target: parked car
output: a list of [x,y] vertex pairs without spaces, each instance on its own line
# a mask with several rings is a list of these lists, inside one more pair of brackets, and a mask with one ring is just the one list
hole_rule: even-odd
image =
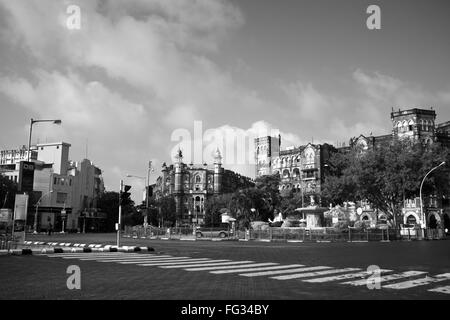
[[230,236],[229,224],[225,224],[218,227],[197,227],[196,233],[196,237],[199,238],[205,237],[209,238],[213,238],[217,237],[222,238],[226,238]]

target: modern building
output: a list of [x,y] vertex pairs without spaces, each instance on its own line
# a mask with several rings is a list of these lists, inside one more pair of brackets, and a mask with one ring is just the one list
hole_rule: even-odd
[[[103,182],[100,169],[89,160],[85,159],[80,162],[69,161],[69,154],[70,144],[63,142],[39,144],[32,147],[30,158],[35,164],[33,191],[30,195],[27,223],[32,227],[37,214],[37,230],[47,230],[51,224],[56,232],[65,230],[76,231],[92,230],[92,226],[98,228],[99,220],[105,221],[105,217],[97,211],[96,200],[104,190]],[[23,148],[15,151],[1,151],[3,163],[0,167],[0,172],[14,181],[18,181],[20,161],[27,161],[27,150]]]
[[208,198],[214,195],[233,192],[241,188],[246,188],[254,185],[253,181],[249,178],[223,168],[222,165],[222,157],[219,150],[216,151],[213,165],[209,167],[206,163],[201,166],[183,163],[183,156],[180,149],[175,158],[175,163],[169,166],[163,163],[161,175],[157,178],[156,183],[153,187],[153,196],[157,199],[166,196],[174,196],[176,204],[176,219],[179,224],[203,224],[205,217],[205,203]]

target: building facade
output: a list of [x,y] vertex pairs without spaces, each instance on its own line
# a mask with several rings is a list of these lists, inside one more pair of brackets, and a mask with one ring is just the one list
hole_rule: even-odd
[[[37,214],[37,230],[47,230],[51,224],[56,232],[65,230],[78,231],[92,230],[91,225],[97,225],[97,220],[105,218],[97,211],[96,200],[104,190],[103,182],[100,169],[89,160],[85,159],[80,162],[69,161],[70,144],[63,142],[54,143],[38,144],[32,148],[30,158],[35,164],[33,190],[30,194],[28,219],[28,225],[33,225]],[[20,161],[27,161],[27,152],[22,148],[15,152],[7,151],[2,151],[4,163],[0,165],[0,172],[11,180],[18,182]],[[12,158],[12,154],[17,155]]]
[[295,147],[289,147],[284,150],[280,150],[281,140],[281,136],[275,137],[267,137],[255,138],[256,177],[260,177],[265,175],[278,174],[280,177],[280,191],[285,190],[292,190],[292,192],[301,192],[305,196],[313,197],[317,203],[320,203],[320,198],[321,186],[325,178],[327,167],[327,163],[333,152],[337,152],[337,149],[328,144],[314,144],[310,143],[306,145]]
[[[305,195],[316,197],[316,202],[320,203],[321,186],[327,173],[327,161],[334,152],[344,152],[353,148],[359,148],[363,151],[373,148],[379,145],[385,145],[390,143],[395,139],[412,139],[426,144],[439,143],[445,147],[450,147],[450,120],[436,125],[436,111],[431,108],[427,109],[417,108],[403,110],[391,111],[392,128],[391,133],[379,136],[367,135],[350,138],[349,144],[337,147],[326,144],[312,144],[296,147],[289,147],[284,150],[280,149],[281,137],[263,137],[255,139],[256,177],[275,173],[280,175],[280,190],[291,190],[295,192],[301,192]],[[404,224],[411,222],[416,224],[430,226],[441,225],[450,230],[450,195],[443,195],[443,200],[433,201],[436,197],[427,195],[423,200],[425,218],[418,216],[418,210],[417,199],[411,200],[405,200],[402,219]],[[371,211],[370,204],[366,203],[361,212]],[[443,171],[442,174],[448,175],[450,180],[449,171]],[[375,221],[373,213],[371,220]]]
[[205,203],[208,198],[214,195],[218,195],[233,192],[240,188],[245,188],[255,185],[250,178],[242,176],[232,171],[222,168],[222,157],[218,149],[215,154],[213,166],[204,165],[198,166],[183,163],[183,156],[180,149],[175,158],[175,163],[169,166],[164,163],[162,167],[161,174],[157,179],[156,183],[153,187],[153,195],[157,200],[165,196],[173,196],[176,204],[176,215],[177,223],[182,224],[204,224],[205,218]]

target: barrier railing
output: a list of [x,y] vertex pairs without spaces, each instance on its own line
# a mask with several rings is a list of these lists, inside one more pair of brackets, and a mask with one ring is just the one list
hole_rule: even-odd
[[10,235],[0,235],[0,250],[5,250],[16,249],[18,246],[18,239],[16,238],[14,238]]
[[217,238],[250,240],[269,241],[291,241],[314,242],[366,242],[373,241],[418,240],[427,239],[431,240],[445,238],[445,233],[440,229],[415,230],[386,228],[380,229],[360,229],[350,228],[341,230],[333,228],[316,228],[312,229],[304,228],[286,228],[270,227],[260,230],[236,230],[234,235],[229,229],[225,237],[218,228],[202,228],[194,233],[194,229],[190,227],[164,228],[136,226],[132,227],[127,226],[122,234],[126,237],[157,239],[204,239]]

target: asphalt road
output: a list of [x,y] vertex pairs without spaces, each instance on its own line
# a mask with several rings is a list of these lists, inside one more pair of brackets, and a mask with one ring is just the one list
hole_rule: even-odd
[[[299,264],[306,268],[315,268],[326,267],[325,271],[345,269],[345,275],[364,271],[372,264],[391,271],[395,274],[411,271],[425,272],[418,276],[383,282],[381,289],[370,289],[365,285],[356,286],[341,283],[345,281],[310,282],[305,280],[337,275],[336,273],[297,278],[274,278],[294,273],[256,276],[243,276],[238,273],[217,273],[220,269],[189,271],[189,266],[183,267],[184,262],[179,262],[180,268],[164,268],[158,265],[142,266],[132,262],[149,257],[155,259],[155,254],[132,253],[117,257],[120,261],[131,260],[129,265],[111,261],[107,262],[104,256],[87,253],[70,257],[62,255],[51,257],[45,255],[27,256],[0,256],[0,299],[137,299],[226,300],[231,299],[242,300],[367,299],[450,299],[450,294],[428,291],[433,288],[450,286],[450,279],[404,289],[395,289],[382,286],[417,279],[435,279],[438,274],[450,273],[450,241],[373,242],[365,243],[277,243],[221,241],[169,241],[124,239],[124,244],[150,245],[156,249],[156,255],[165,255],[160,259],[187,257],[187,261],[194,259],[229,260],[233,265],[247,260],[257,264],[264,263],[262,267],[283,266]],[[92,235],[54,235],[50,239],[54,241],[85,243],[114,243],[114,234]],[[69,276],[66,272],[69,265],[78,265],[81,271],[81,290],[68,290],[66,283]],[[48,240],[42,236],[33,236],[30,240]],[[90,256],[94,260],[79,260]],[[346,281],[354,281],[360,278],[352,278]],[[353,271],[346,268],[360,268]],[[185,262],[192,265],[198,262]],[[209,261],[199,260],[201,264]]]

